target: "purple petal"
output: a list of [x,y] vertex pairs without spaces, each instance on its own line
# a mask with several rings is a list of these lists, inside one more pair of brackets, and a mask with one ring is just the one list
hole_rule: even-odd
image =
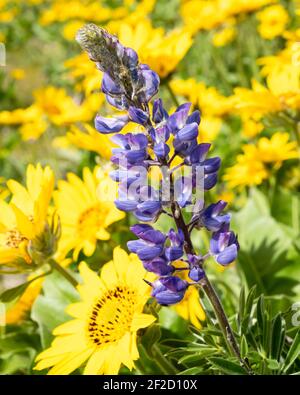
[[176,138],[177,139],[180,141],[190,141],[194,139],[198,136],[198,124],[196,123],[190,123],[192,124],[187,124],[185,127],[178,131]]
[[143,125],[145,125],[147,122],[149,118],[147,113],[144,111],[135,107],[131,106],[128,111],[130,118],[133,122]]
[[234,244],[232,244],[224,249],[221,253],[216,256],[216,259],[219,264],[227,266],[225,265],[227,265],[234,261],[236,259],[238,250],[236,245]]
[[127,242],[127,246],[130,252],[137,253],[137,251],[138,251],[146,247],[147,247],[147,243],[141,240],[132,240]]
[[205,273],[203,269],[199,267],[193,267],[189,272],[189,274],[188,275],[190,279],[196,282],[200,281],[205,275]]
[[215,158],[210,158],[205,160],[204,163],[204,170],[206,174],[214,173],[218,171],[220,167],[221,163],[221,159],[218,157],[213,157]]
[[213,188],[216,185],[217,181],[217,173],[213,173],[213,174],[206,175],[204,179],[204,188],[205,190],[209,190]]
[[187,288],[188,284],[187,282],[183,280],[178,277],[174,276],[170,276],[161,278],[160,277],[160,281],[162,285],[163,285],[169,290],[173,292],[179,292],[183,291]]
[[175,304],[181,301],[183,298],[185,294],[185,291],[181,292],[176,292],[178,293],[173,292],[166,290],[168,291],[162,291],[157,293],[155,296],[156,299],[159,304],[164,305],[166,306]]
[[98,131],[105,134],[112,133],[120,132],[123,128],[128,122],[129,121],[129,117],[125,115],[126,116],[121,116],[112,118],[108,118],[97,115],[95,119],[95,126]]
[[210,148],[211,144],[207,143],[203,143],[198,145],[197,145],[195,149],[191,152],[190,157],[190,163],[194,164],[203,162]]
[[162,100],[160,99],[155,99],[153,105],[153,113],[152,117],[155,124],[162,122],[163,120],[168,118],[168,114],[167,113],[164,109],[163,107]]
[[186,123],[188,124],[196,122],[199,126],[201,119],[201,114],[199,110],[197,110],[192,113],[192,114],[188,116],[187,121]]
[[101,89],[103,93],[111,95],[120,95],[122,94],[122,90],[121,87],[116,84],[107,73],[104,73],[102,81],[102,84]]
[[191,103],[185,103],[177,108],[177,109],[168,119],[167,124],[170,131],[174,134],[176,134],[178,130],[182,129],[185,126],[188,115],[191,105]]
[[142,248],[137,251],[137,254],[142,261],[151,260],[161,255],[163,248],[162,246],[149,246],[151,247],[146,247]]
[[128,200],[117,200],[119,199],[115,200],[115,204],[118,209],[122,211],[129,212],[135,210],[137,206],[137,202],[136,201]]

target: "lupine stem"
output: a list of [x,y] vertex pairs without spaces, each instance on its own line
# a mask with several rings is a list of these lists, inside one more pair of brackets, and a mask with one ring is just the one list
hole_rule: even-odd
[[[231,351],[238,359],[241,365],[246,371],[250,375],[254,374],[247,361],[244,360],[241,356],[239,348],[232,329],[220,300],[217,294],[209,280],[205,274],[201,281],[201,285],[213,308],[218,320],[225,339]],[[172,212],[177,228],[182,230],[185,238],[185,243],[184,247],[187,254],[196,254],[191,240],[190,233],[186,224],[183,217],[181,209],[177,202],[173,201],[171,204],[171,208]],[[172,183],[172,176],[171,181]]]
[[49,262],[49,263],[53,269],[57,270],[62,276],[76,288],[78,284],[77,280],[65,269],[53,259],[52,258]]

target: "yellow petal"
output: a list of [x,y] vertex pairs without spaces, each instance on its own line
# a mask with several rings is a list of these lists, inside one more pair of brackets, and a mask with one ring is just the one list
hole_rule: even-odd
[[133,317],[133,319],[131,325],[131,330],[133,331],[137,331],[138,329],[147,327],[153,323],[157,319],[153,316],[148,314],[138,313],[136,313]]

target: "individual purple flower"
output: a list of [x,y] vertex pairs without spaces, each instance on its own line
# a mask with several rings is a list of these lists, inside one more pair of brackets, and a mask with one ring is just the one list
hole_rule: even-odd
[[153,149],[155,154],[158,159],[163,158],[167,158],[168,155],[170,151],[170,147],[166,144],[170,136],[170,132],[166,124],[164,124],[150,130],[150,136],[153,142]]
[[192,177],[180,177],[175,180],[174,187],[174,195],[176,200],[180,206],[182,208],[183,208],[192,203],[192,198],[193,186],[194,188]]
[[222,210],[223,211],[227,204],[225,201],[221,200],[216,203],[210,205],[199,213],[193,216],[192,221],[197,221],[196,228],[205,227],[207,230],[215,232],[221,229],[224,224],[229,224],[231,219],[231,214],[225,214],[221,215]]
[[165,258],[161,257],[157,257],[152,260],[148,261],[142,261],[144,267],[147,271],[152,272],[160,276],[164,276],[172,274],[175,270],[175,268],[171,265],[168,262]]
[[233,232],[229,230],[229,224],[225,223],[219,231],[213,233],[212,238],[210,242],[210,251],[218,263],[224,266],[228,265],[236,259],[239,247],[239,244],[236,236]]
[[162,204],[159,198],[158,192],[154,188],[147,186],[143,186],[140,190],[139,202],[136,207],[134,214],[138,220],[145,222],[154,221],[161,210]]
[[152,119],[155,124],[158,124],[168,119],[169,117],[169,116],[166,110],[164,109],[163,104],[161,99],[156,99],[155,101],[154,99],[153,106]]
[[151,295],[156,298],[157,302],[162,305],[170,305],[175,304],[179,302],[183,299],[186,290],[188,286],[187,282],[175,276],[168,276],[166,277],[162,277],[158,280],[151,284],[153,288]]
[[164,234],[159,231],[153,229],[150,225],[143,224],[141,225],[135,225],[131,227],[131,231],[137,236],[139,237],[139,240],[129,241],[127,245],[130,251],[136,253],[142,261],[148,261],[158,257],[162,254],[166,237]]
[[129,133],[125,135],[119,134],[112,137],[112,141],[120,146],[122,148],[115,148],[112,150],[113,154],[112,159],[113,163],[119,164],[123,162],[127,162],[132,165],[142,165],[144,161],[148,155],[147,150],[148,142],[147,138],[144,134],[140,133],[135,134]]
[[170,229],[167,235],[171,245],[170,246],[165,248],[165,254],[166,258],[170,261],[175,261],[179,259],[183,256],[184,235],[181,229],[178,230],[178,233],[173,230],[175,229]]
[[193,281],[195,282],[199,282],[200,280],[204,278],[205,274],[204,269],[198,266],[195,266],[191,268],[188,274],[189,278]]
[[174,135],[185,126],[188,118],[188,114],[191,107],[191,103],[184,103],[178,107],[174,113],[170,115],[167,121],[167,124],[169,129]]

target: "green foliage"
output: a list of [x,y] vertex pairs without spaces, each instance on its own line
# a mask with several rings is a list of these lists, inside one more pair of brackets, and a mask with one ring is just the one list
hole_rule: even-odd
[[[239,343],[242,357],[248,360],[254,374],[273,374],[277,375],[286,374],[299,370],[300,364],[300,330],[291,336],[291,328],[287,325],[283,313],[274,313],[274,305],[271,299],[267,301],[263,294],[256,297],[256,288],[252,287],[246,296],[243,288],[240,295],[238,314],[231,317],[230,321],[235,329],[235,334]],[[206,327],[200,331],[191,328],[193,335],[193,341],[187,343],[187,347],[178,347],[175,351],[171,351],[170,355],[176,355],[182,371],[194,371],[198,374],[246,374],[245,370],[241,367],[236,357],[228,357],[228,351],[222,335],[214,319],[209,318]]]
[[70,318],[65,312],[66,306],[78,300],[78,295],[70,283],[66,280],[58,273],[54,272],[45,280],[43,288],[43,294],[38,297],[33,306],[31,312],[31,319],[37,323],[39,335],[40,335],[42,348],[45,348],[49,346],[53,338],[52,333],[53,329],[60,324],[70,319]]

